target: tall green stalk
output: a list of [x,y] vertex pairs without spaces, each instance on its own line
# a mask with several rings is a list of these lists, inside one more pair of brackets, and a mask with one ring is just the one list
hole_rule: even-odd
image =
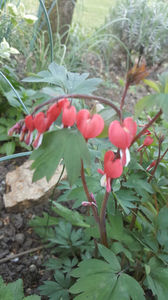
[[2,72],[0,70],[0,74],[5,80],[11,88],[15,94],[18,99],[18,100],[22,106],[26,113],[27,114],[29,114],[29,112],[27,108],[21,99],[18,93],[10,82]]
[[51,26],[48,14],[45,6],[43,0],[39,0],[41,5],[43,9],[47,24],[48,28],[49,38],[50,43],[51,57],[51,63],[53,60],[53,39]]

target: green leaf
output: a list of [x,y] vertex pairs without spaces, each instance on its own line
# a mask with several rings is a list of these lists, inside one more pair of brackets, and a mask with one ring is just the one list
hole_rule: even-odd
[[141,175],[135,174],[131,174],[133,175],[130,175],[126,183],[122,184],[126,187],[129,188],[133,188],[140,194],[141,194],[141,190],[144,190],[151,194],[155,193],[154,192],[152,187],[146,180],[146,178],[142,178]]
[[168,251],[168,238],[167,240],[168,232],[168,207],[166,206],[160,210],[156,220],[158,229],[157,232],[157,239],[160,244],[161,245],[165,247],[164,250]]
[[124,190],[117,191],[115,194],[113,191],[113,195],[114,197],[118,202],[124,210],[126,214],[129,214],[130,212],[130,208],[135,208],[135,204],[132,202],[137,202],[139,199],[137,197],[132,191],[123,189]]
[[85,140],[79,131],[71,131],[67,136],[63,155],[67,172],[68,176],[68,179],[71,185],[76,182],[77,179],[80,174],[81,166],[81,160],[83,160],[88,163],[90,162],[90,158],[88,149]]
[[114,270],[114,272],[119,272],[121,270],[120,265],[117,259],[115,254],[110,250],[104,246],[100,244],[99,243],[98,248],[100,253],[105,260],[110,264],[112,264],[112,270]]
[[135,106],[135,117],[138,117],[139,115],[144,109],[149,110],[153,109],[154,107],[161,108],[165,117],[167,116],[168,104],[168,95],[163,93],[157,93],[159,94],[154,94],[147,96],[146,96],[139,100]]
[[[100,250],[104,256],[110,263],[103,262],[102,260],[92,259],[86,260],[80,263],[78,269],[73,270],[71,273],[72,276],[78,278],[77,282],[69,289],[72,294],[80,294],[72,299],[77,300],[100,300],[104,299],[109,300],[114,300],[118,299],[127,300],[133,299],[131,300],[145,300],[144,296],[144,292],[138,282],[130,276],[126,274],[118,272],[117,274],[113,267],[113,263],[116,264],[116,258],[114,254],[111,255],[111,251],[103,246],[98,245],[100,246],[99,252]],[[120,269],[119,263],[115,266]]]
[[40,296],[36,295],[33,295],[23,298],[23,300],[39,300],[42,298]]
[[24,296],[23,287],[23,283],[22,279],[18,279],[17,281],[10,283],[7,285],[7,289],[10,289],[11,290],[13,295],[13,299],[22,300]]
[[157,222],[159,229],[164,229],[168,228],[168,207],[166,206],[164,206],[164,208],[163,206],[159,212],[157,219]]
[[117,255],[122,252],[124,253],[127,258],[128,258],[130,262],[134,262],[134,260],[133,260],[131,251],[130,251],[123,246],[122,243],[118,242],[113,242],[112,246],[112,250],[115,254],[116,255]]
[[103,108],[105,109],[101,110],[100,114],[102,117],[104,121],[105,126],[104,127],[103,131],[102,132],[98,137],[99,138],[103,138],[108,137],[108,128],[110,124],[116,117],[116,113],[113,109],[108,107],[109,108]]
[[3,281],[2,277],[0,275],[0,299],[7,300],[13,300],[13,294],[10,288],[9,289],[7,285],[6,287],[6,285]]
[[114,289],[112,293],[111,294],[111,298],[108,299],[110,300],[114,300],[118,299],[127,300],[145,300],[144,293],[143,289],[141,287],[137,281],[132,277],[127,274],[122,273],[119,277],[116,284]]
[[82,74],[69,72],[62,66],[57,65],[54,61],[49,66],[49,71],[44,71],[40,72],[37,74],[33,74],[33,76],[28,77],[23,80],[25,82],[44,82],[52,84],[61,89],[63,93],[74,94],[76,93],[81,94],[90,94],[94,91],[95,91],[97,87],[102,81],[100,78],[92,78],[86,79],[89,75],[88,73],[84,73]]
[[7,142],[3,144],[0,148],[0,153],[5,153],[6,155],[10,155],[14,153],[15,149],[15,142],[13,141],[11,142]]
[[64,206],[58,203],[54,202],[54,207],[52,209],[59,215],[69,222],[73,225],[81,227],[84,227],[87,228],[91,226],[85,222],[83,216],[76,211],[71,210]]
[[61,300],[59,299],[69,300],[69,294],[67,290],[68,289],[65,289],[56,282],[52,281],[45,281],[43,285],[39,287],[40,293],[42,295],[48,296],[50,300]]
[[49,181],[49,180],[52,176],[57,168],[58,165],[60,161],[63,156],[64,147],[65,145],[66,133],[64,133],[64,130],[56,130],[58,131],[49,132],[44,135],[43,142],[41,146],[31,154],[30,159],[34,160],[32,167],[35,171],[33,177],[33,181],[36,181],[44,177]]
[[168,283],[167,285],[168,279],[168,268],[162,265],[153,258],[153,259],[150,260],[149,265],[151,272],[150,270],[150,274],[146,277],[149,288],[151,289],[153,293],[157,298],[159,300],[163,300],[167,299],[168,291]]
[[48,215],[48,213],[44,212],[43,213],[43,217],[35,216],[35,218],[33,218],[33,219],[29,221],[29,225],[33,227],[51,226],[56,225],[60,222],[59,221],[58,218]]
[[31,155],[30,159],[34,160],[32,167],[35,171],[33,177],[33,182],[41,178],[46,176],[47,180],[51,178],[55,171],[61,159],[64,158],[66,170],[67,170],[68,178],[71,185],[75,182],[80,174],[81,166],[81,159],[88,164],[90,163],[90,159],[89,152],[87,145],[83,137],[79,131],[70,129],[63,129],[50,132],[46,133],[44,136],[43,142],[39,149],[35,150]]
[[165,85],[164,92],[166,94],[168,94],[168,80]]
[[157,92],[160,93],[160,89],[159,85],[155,82],[151,80],[144,79],[143,81],[145,81],[143,82]]
[[110,223],[108,227],[107,226],[108,237],[109,235],[112,239],[119,240],[121,241],[123,236],[123,225],[122,216],[120,215],[108,215],[108,216]]

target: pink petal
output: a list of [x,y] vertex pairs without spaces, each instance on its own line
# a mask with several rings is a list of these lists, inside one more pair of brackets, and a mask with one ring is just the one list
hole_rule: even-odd
[[131,118],[133,117],[128,117],[126,118],[125,118],[123,122],[123,126],[126,127],[130,134],[132,139],[135,137],[137,130],[137,126],[136,122]]
[[110,124],[108,132],[109,138],[112,144],[119,148],[124,149],[128,148],[130,146],[131,142],[131,138],[130,134],[128,130],[124,130],[124,129],[121,125],[119,121],[115,120]]

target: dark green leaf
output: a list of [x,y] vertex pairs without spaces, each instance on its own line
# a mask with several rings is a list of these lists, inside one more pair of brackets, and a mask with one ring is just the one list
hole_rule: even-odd
[[121,270],[120,265],[117,259],[115,254],[110,250],[104,246],[100,244],[98,246],[99,251],[102,256],[108,263],[112,265],[112,267],[111,265],[113,271],[115,272],[119,272]]
[[[84,261],[80,263],[78,269],[71,272],[73,277],[79,277],[76,283],[69,289],[72,294],[80,294],[73,299],[78,300],[100,300],[104,299],[109,300],[114,300],[118,299],[127,300],[133,299],[131,300],[145,300],[143,291],[141,287],[135,279],[128,275],[123,273],[117,273],[113,268],[113,262],[116,263],[116,259],[115,254],[111,255],[109,249],[105,249],[105,247],[101,247],[102,253],[111,264],[95,259],[91,259]],[[120,265],[117,263],[116,267],[120,269]]]
[[149,263],[150,271],[149,275],[147,275],[147,280],[149,288],[151,289],[154,295],[156,295],[158,300],[163,300],[167,299],[168,291],[168,283],[167,285],[168,279],[168,268],[165,267],[157,262],[156,259],[152,258]]
[[66,290],[56,282],[50,281],[45,281],[43,285],[39,287],[40,293],[41,295],[45,295],[49,297],[50,300],[61,300],[59,299],[69,300],[69,294],[67,290]]
[[41,299],[40,296],[36,295],[33,295],[23,298],[23,300],[40,300]]
[[77,179],[80,174],[81,166],[81,160],[86,161],[84,162],[90,163],[90,157],[86,142],[82,135],[81,135],[79,131],[70,131],[70,132],[67,136],[64,151],[64,155],[63,153],[66,168],[68,176],[69,181],[71,185],[76,182]]
[[44,136],[43,142],[39,149],[35,150],[31,155],[30,159],[34,160],[32,167],[35,171],[33,177],[33,182],[41,178],[46,176],[47,180],[51,178],[55,171],[61,159],[64,158],[66,170],[67,170],[68,177],[70,184],[74,184],[80,174],[81,164],[81,160],[87,163],[90,163],[90,158],[88,149],[85,141],[79,131],[66,129],[57,130],[52,132],[46,133]]

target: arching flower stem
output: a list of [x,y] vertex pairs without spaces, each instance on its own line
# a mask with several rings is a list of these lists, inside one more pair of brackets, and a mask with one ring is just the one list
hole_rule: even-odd
[[93,100],[98,101],[103,104],[107,105],[113,108],[116,112],[120,120],[121,118],[121,114],[120,110],[116,105],[111,102],[111,100],[101,97],[91,95],[79,94],[68,94],[64,95],[60,95],[56,97],[52,98],[49,100],[37,106],[34,110],[32,114],[35,114],[38,110],[47,105],[52,104],[63,98],[72,98],[76,99]]

